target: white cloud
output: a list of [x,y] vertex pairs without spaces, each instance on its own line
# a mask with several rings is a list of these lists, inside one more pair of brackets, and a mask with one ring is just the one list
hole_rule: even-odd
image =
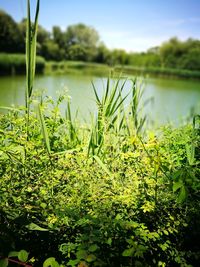
[[169,36],[150,37],[152,36],[143,36],[139,35],[135,36],[135,33],[130,31],[119,31],[113,30],[115,31],[109,30],[99,30],[100,35],[102,40],[106,45],[107,47],[111,49],[120,48],[130,52],[132,51],[135,52],[140,52],[145,51],[150,48],[156,46],[160,45],[160,44],[170,38],[167,37]]

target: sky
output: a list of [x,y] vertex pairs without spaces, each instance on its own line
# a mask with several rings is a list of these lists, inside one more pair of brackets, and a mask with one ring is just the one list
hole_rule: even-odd
[[[54,25],[59,25],[64,31],[70,25],[75,24],[80,22],[93,27],[98,31],[101,40],[109,49],[119,48],[124,49],[129,52],[133,51],[138,52],[145,51],[151,47],[158,46],[172,37],[176,36],[181,40],[185,40],[188,38],[200,39],[200,0],[41,0],[41,4],[39,22],[44,28],[50,31]],[[26,0],[0,0],[0,9],[4,10],[8,13],[18,22],[24,17],[26,17]],[[32,17],[35,10],[36,0],[31,0]]]

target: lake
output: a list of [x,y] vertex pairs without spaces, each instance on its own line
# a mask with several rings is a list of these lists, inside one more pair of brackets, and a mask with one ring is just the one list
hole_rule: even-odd
[[[155,125],[159,125],[168,122],[178,125],[191,114],[192,110],[199,114],[200,114],[200,81],[184,80],[177,80],[169,78],[146,78],[144,81],[144,91],[143,100],[151,99],[148,105],[144,106],[144,111],[148,116],[150,121]],[[59,94],[67,89],[68,93],[71,97],[72,109],[74,112],[77,108],[80,120],[88,120],[90,112],[94,113],[96,110],[95,99],[91,82],[93,80],[95,85],[97,88],[100,95],[103,93],[103,84],[105,84],[106,80],[105,78],[93,77],[85,75],[73,75],[65,74],[67,75],[36,76],[35,81],[34,89],[55,99],[57,98]],[[0,77],[0,106],[16,106],[24,104],[25,78],[26,77],[18,76],[12,77]],[[130,83],[128,82],[125,88],[125,91],[129,91]],[[64,110],[65,106],[60,107]]]

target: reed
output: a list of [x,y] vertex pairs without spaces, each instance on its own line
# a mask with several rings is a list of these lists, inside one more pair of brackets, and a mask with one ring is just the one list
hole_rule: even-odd
[[[108,77],[105,90],[101,99],[97,92],[97,89],[93,83],[92,83],[98,110],[96,120],[92,123],[91,134],[88,147],[88,154],[94,155],[98,155],[102,152],[102,148],[106,138],[108,139],[109,133],[111,136],[111,140],[113,134],[116,136],[124,136],[137,135],[141,134],[142,130],[146,121],[146,116],[142,115],[141,102],[142,98],[143,90],[139,87],[137,79],[132,80],[122,79],[119,77],[115,82]],[[128,81],[132,84],[127,94],[124,89]],[[128,104],[126,103],[128,99]]]
[[126,81],[127,80],[124,80],[121,85],[120,83],[121,79],[119,78],[113,85],[110,78],[108,78],[107,81],[105,91],[101,100],[97,92],[97,88],[95,87],[94,83],[92,83],[96,101],[98,110],[97,115],[97,117],[95,123],[93,123],[91,133],[88,150],[88,154],[92,153],[92,155],[98,155],[100,152],[104,142],[105,137],[105,133],[109,132],[112,129],[116,130],[116,122],[119,115],[118,113],[121,107],[128,95],[127,93],[123,98],[122,94]]
[[35,17],[33,24],[31,21],[30,2],[30,0],[27,0],[27,21],[26,42],[26,88],[25,95],[26,115],[26,119],[27,137],[28,139],[29,133],[29,126],[30,106],[30,101],[33,89],[33,86],[35,74],[36,53],[37,34],[38,20],[40,1],[41,0],[37,0],[37,3]]

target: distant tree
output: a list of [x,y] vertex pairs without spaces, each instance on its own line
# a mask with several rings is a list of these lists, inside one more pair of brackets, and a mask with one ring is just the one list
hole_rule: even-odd
[[147,50],[147,53],[155,54],[159,54],[160,50],[160,47],[158,46],[154,46],[156,47],[152,47]]
[[200,48],[194,48],[192,49],[191,49],[180,58],[177,64],[180,69],[197,70],[199,70],[200,72]]
[[118,64],[123,65],[128,63],[128,55],[125,50],[121,49],[115,49],[111,51],[110,54],[109,63],[112,65],[116,65]]
[[175,37],[173,37],[168,41],[162,44],[160,48],[160,53],[162,64],[164,67],[175,68],[177,67],[177,61],[182,57],[185,52],[185,48],[184,44]]
[[78,44],[84,47],[96,47],[99,41],[99,36],[96,30],[93,28],[80,23],[81,24],[72,25],[67,28],[66,33],[66,41],[68,46]]
[[57,45],[59,44],[54,43],[53,40],[48,40],[42,45],[41,50],[41,54],[45,59],[49,60],[53,60],[58,61],[63,59],[64,57],[63,50],[60,50],[59,46]]
[[96,52],[94,56],[93,60],[98,63],[105,63],[109,64],[110,56],[110,52],[106,46],[102,43],[97,47]]
[[97,46],[99,42],[99,36],[96,30],[91,27],[87,26],[84,24],[75,24],[77,25],[72,25],[68,27],[65,33],[66,50],[67,54],[67,58],[71,59],[72,60],[76,60],[93,61],[95,57],[97,50]]
[[0,10],[0,51],[3,52],[11,52],[9,53],[16,52],[24,52],[25,45],[24,42],[23,36],[20,31],[17,24],[12,18],[11,16],[4,12],[5,11]]
[[88,57],[86,48],[85,48],[79,44],[73,44],[75,45],[71,45],[68,50],[67,54],[67,58],[71,60],[83,61],[87,61],[87,59]]
[[160,48],[160,54],[162,62],[162,65],[165,67],[176,68],[192,70],[200,70],[200,41],[191,39],[191,38],[185,41],[181,41],[176,38],[172,38],[167,42],[163,43]]
[[64,49],[66,46],[66,38],[64,32],[62,32],[61,28],[58,26],[53,26],[52,31],[52,33],[53,41],[58,44],[60,48]]

